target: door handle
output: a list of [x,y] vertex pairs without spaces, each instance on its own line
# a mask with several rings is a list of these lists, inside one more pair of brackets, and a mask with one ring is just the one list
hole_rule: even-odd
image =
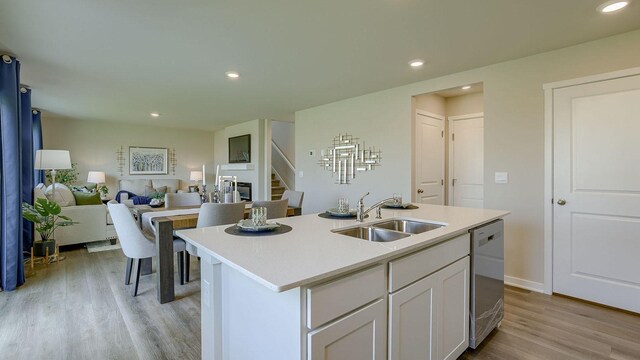
[[421,194],[425,192],[423,191],[425,190],[419,189],[418,188],[417,193]]
[[566,200],[564,199],[558,199],[557,204],[561,206],[564,206],[566,204]]

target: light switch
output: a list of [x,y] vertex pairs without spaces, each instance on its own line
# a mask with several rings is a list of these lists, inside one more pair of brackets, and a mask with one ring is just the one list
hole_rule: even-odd
[[303,171],[299,171],[299,178],[303,178],[304,174]]
[[508,172],[495,172],[495,183],[498,184],[507,184],[508,182]]
[[315,157],[315,150],[311,149],[313,150],[310,150],[308,151],[309,157]]

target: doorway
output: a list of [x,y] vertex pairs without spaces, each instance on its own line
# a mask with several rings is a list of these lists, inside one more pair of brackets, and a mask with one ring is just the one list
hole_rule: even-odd
[[546,164],[548,173],[546,194],[551,198],[546,207],[545,274],[545,290],[591,301],[635,312],[640,312],[640,273],[637,266],[640,253],[640,170],[638,166],[640,147],[640,68],[545,85],[546,108],[547,152]]
[[482,208],[484,204],[484,170],[484,108],[483,83],[475,84],[413,96],[412,101],[414,121],[414,161],[412,201],[421,203]]

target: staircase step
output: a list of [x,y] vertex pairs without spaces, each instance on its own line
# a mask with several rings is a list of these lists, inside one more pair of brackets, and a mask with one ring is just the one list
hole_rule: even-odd
[[280,193],[284,192],[285,188],[283,187],[272,187],[272,194],[273,192]]
[[272,194],[271,199],[272,200],[281,200],[282,196],[282,194],[276,195]]
[[275,174],[272,173],[271,175],[271,179],[274,180],[275,178]]
[[280,180],[273,180],[271,181],[271,185],[272,187],[276,187],[280,186]]

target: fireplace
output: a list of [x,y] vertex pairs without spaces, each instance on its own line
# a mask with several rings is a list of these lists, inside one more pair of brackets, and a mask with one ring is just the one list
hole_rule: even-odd
[[240,199],[246,201],[252,201],[252,183],[248,182],[237,182],[237,191],[238,191],[240,195]]

